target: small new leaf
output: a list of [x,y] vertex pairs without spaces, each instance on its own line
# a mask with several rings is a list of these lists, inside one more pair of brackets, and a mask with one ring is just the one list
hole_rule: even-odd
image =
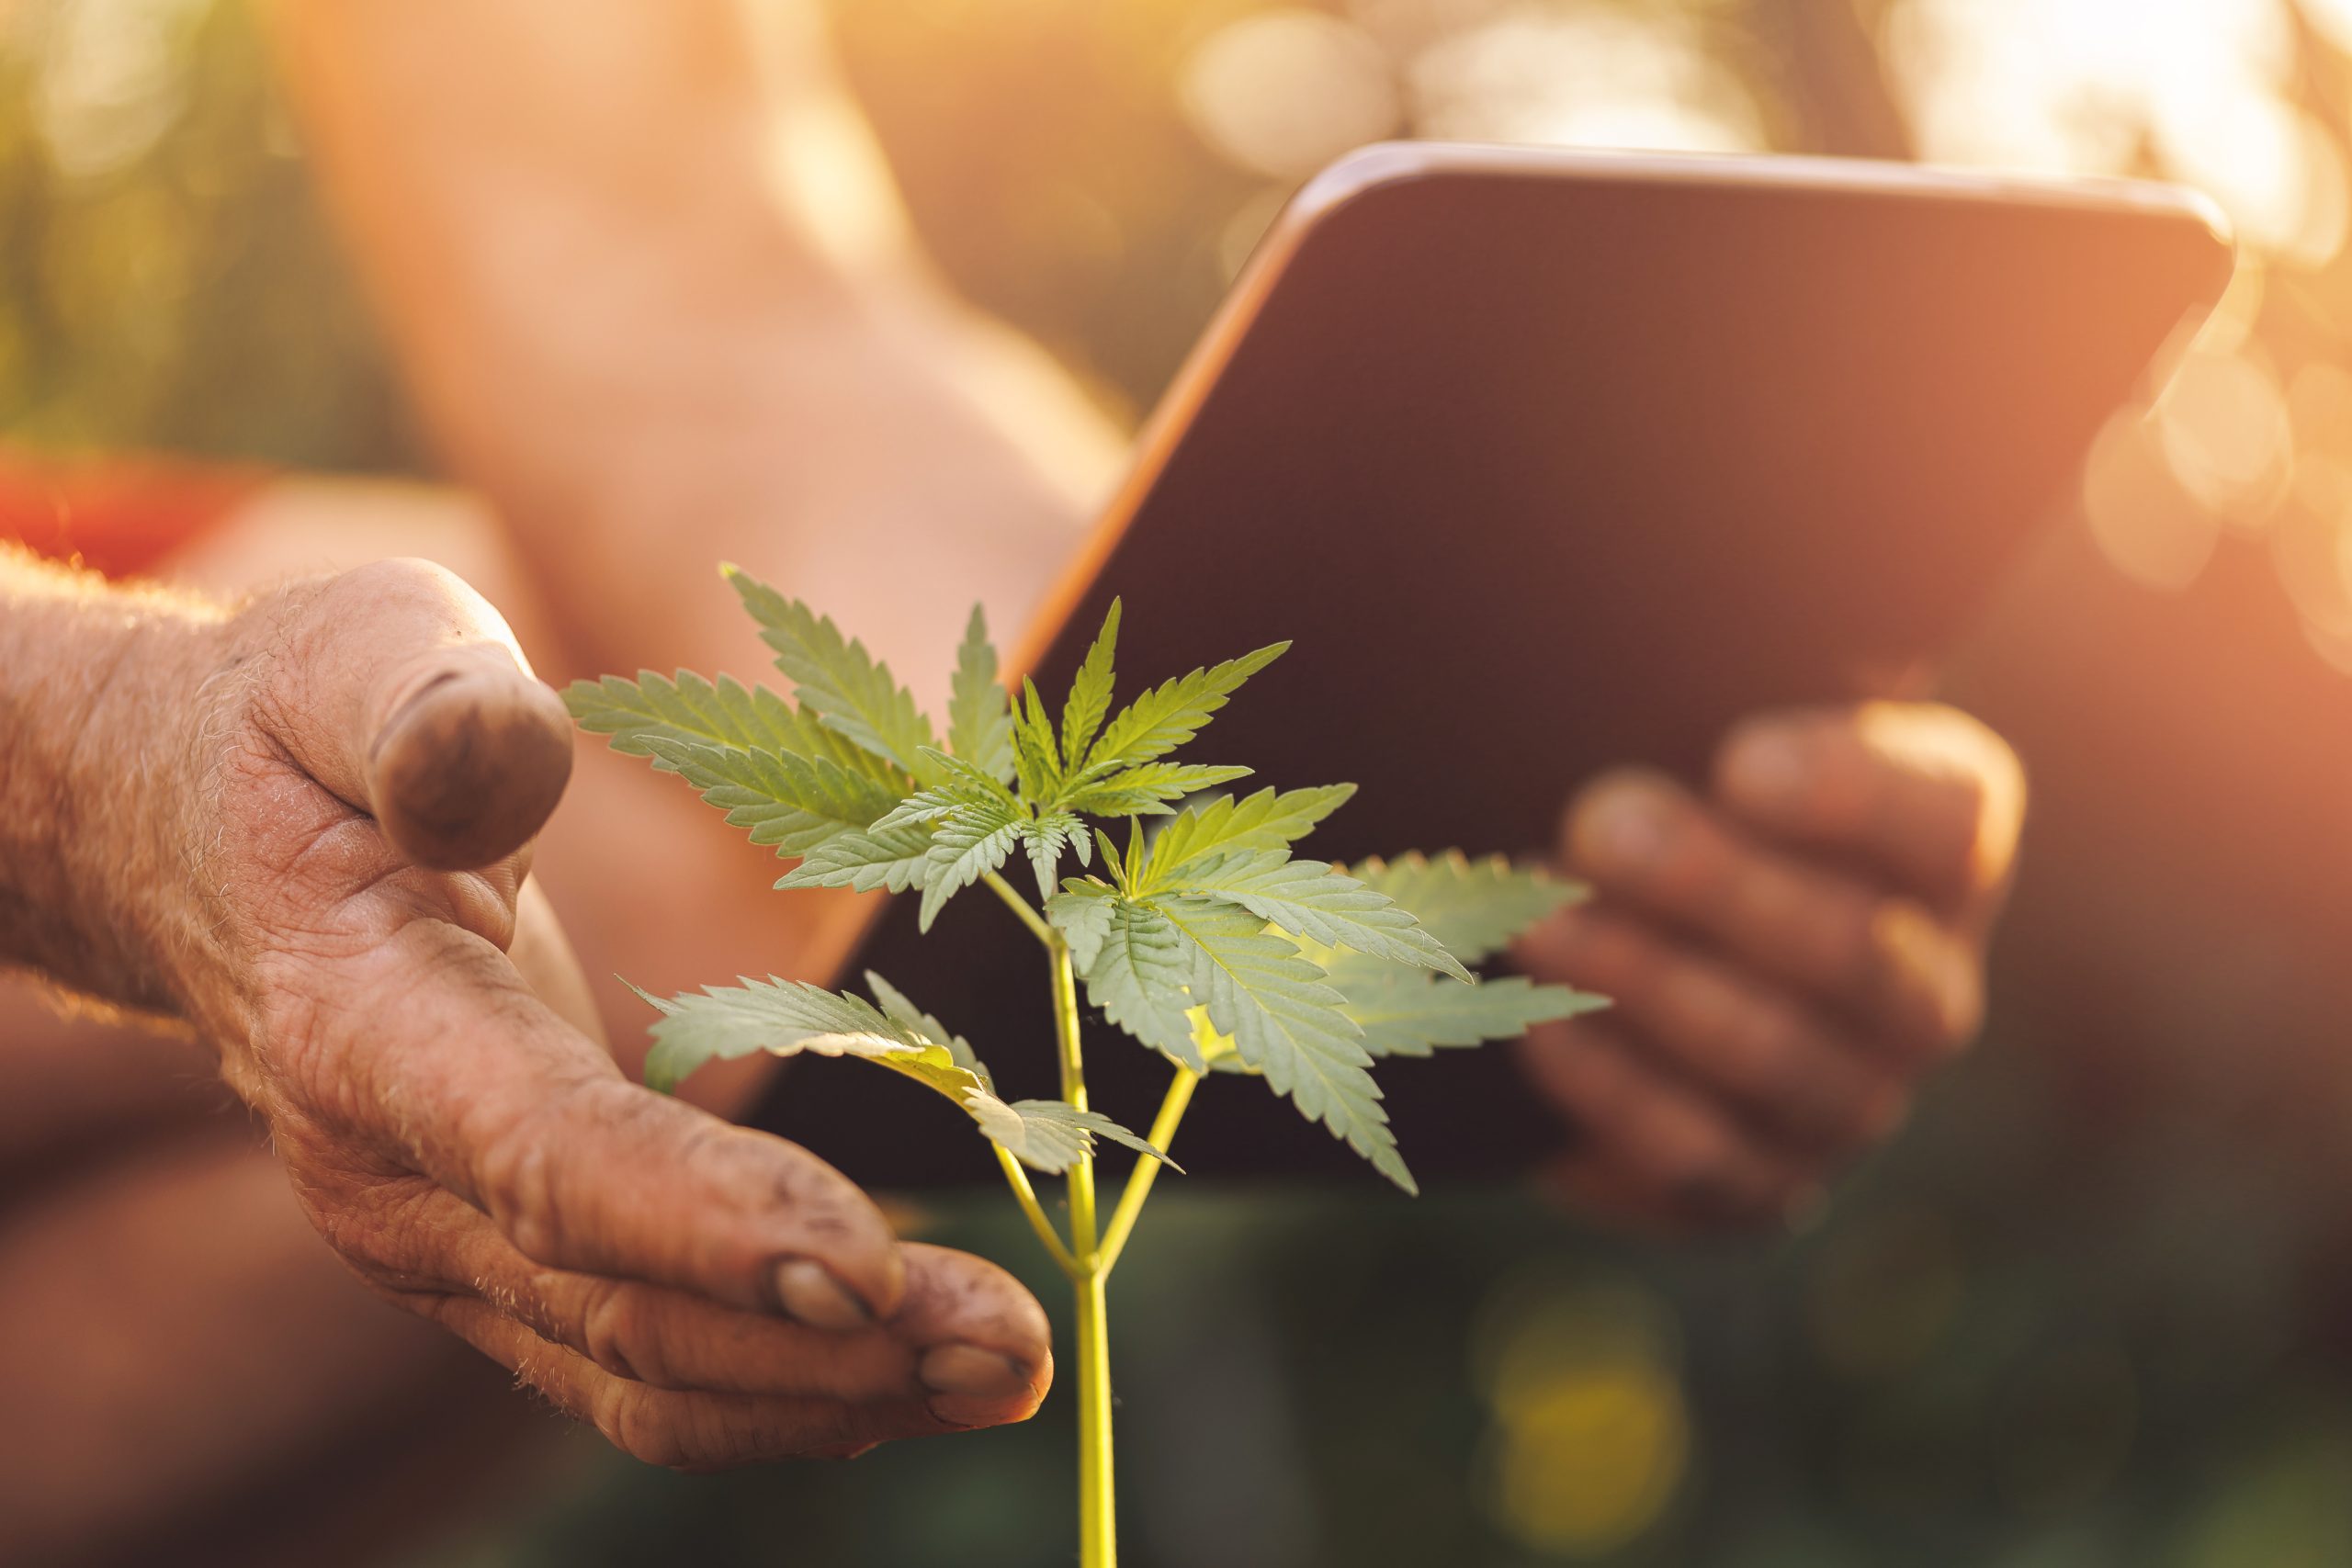
[[885,817],[871,824],[871,830],[883,830],[904,826],[939,821],[963,807],[1001,807],[1017,813],[1021,809],[1014,796],[1000,782],[966,761],[933,749],[925,749],[924,757],[936,764],[944,782],[910,795]]
[[1161,757],[1192,739],[1245,681],[1264,668],[1289,647],[1285,641],[1172,680],[1143,694],[1106,724],[1091,750],[1090,767],[1103,769],[1132,767]]
[[976,603],[958,655],[957,666],[952,683],[949,715],[949,750],[954,755],[1001,784],[1012,779],[1012,723],[1007,692],[998,680],[999,658],[989,637],[984,609]]
[[1093,969],[1114,912],[1114,889],[1096,879],[1071,879],[1064,884],[1064,890],[1046,899],[1046,917],[1069,945],[1075,971],[1083,977]]
[[1073,814],[1064,811],[1051,813],[1022,825],[1022,839],[1025,841],[1039,890],[1039,898],[1050,901],[1054,897],[1059,856],[1065,848],[1075,846],[1083,857],[1088,841],[1082,822]]
[[1178,800],[1250,775],[1252,770],[1243,767],[1173,763],[1163,761],[1114,772],[1070,790],[1060,802],[1064,809],[1106,818],[1170,814]]
[[923,876],[918,928],[926,933],[948,898],[983,875],[1001,867],[1021,837],[1027,819],[1017,808],[999,799],[959,806],[940,820],[935,827]]
[[1114,688],[1114,655],[1122,610],[1121,602],[1114,598],[1098,634],[1077,674],[1062,713],[1060,753],[1064,776],[1077,776],[1086,766],[1089,749],[1108,710]]
[[1354,784],[1339,784],[1280,792],[1268,787],[1238,800],[1227,796],[1176,814],[1155,839],[1142,889],[1172,885],[1198,865],[1219,856],[1243,852],[1280,851],[1307,833],[1354,794]]
[[1054,730],[1034,681],[1024,679],[1022,698],[1014,705],[1013,733],[1016,772],[1023,798],[1035,802],[1053,800],[1061,784],[1059,759]]

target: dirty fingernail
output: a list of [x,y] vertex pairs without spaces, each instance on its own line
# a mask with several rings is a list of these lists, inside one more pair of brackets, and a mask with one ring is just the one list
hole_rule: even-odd
[[808,1258],[786,1258],[775,1267],[773,1280],[777,1303],[788,1316],[808,1326],[833,1332],[845,1332],[869,1326],[873,1320],[871,1311],[824,1268]]
[[1001,1398],[1026,1386],[1026,1375],[1011,1359],[1000,1353],[969,1345],[953,1344],[936,1348],[924,1354],[918,1365],[917,1377],[923,1386],[934,1393]]

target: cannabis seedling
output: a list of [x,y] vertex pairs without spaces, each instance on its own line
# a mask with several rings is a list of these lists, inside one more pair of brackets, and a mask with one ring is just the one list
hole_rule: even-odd
[[[1290,846],[1353,794],[1349,784],[1207,797],[1250,770],[1170,761],[1242,683],[1285,650],[1280,643],[1148,689],[1113,716],[1115,602],[1055,720],[1031,680],[1012,698],[977,608],[960,650],[944,746],[909,692],[833,623],[733,569],[726,572],[794,687],[793,696],[684,673],[576,682],[565,695],[581,726],[684,778],[758,843],[798,863],[775,886],[919,892],[923,931],[951,897],[978,883],[1000,897],[1045,950],[1051,986],[1062,1098],[1006,1100],[967,1042],[869,971],[870,998],[774,977],[659,999],[646,1082],[667,1090],[705,1062],[760,1051],[865,1058],[930,1086],[960,1105],[987,1137],[1030,1224],[1076,1291],[1081,1564],[1107,1568],[1116,1561],[1105,1288],[1203,1076],[1216,1070],[1257,1076],[1412,1192],[1370,1069],[1374,1058],[1503,1039],[1600,1004],[1580,993],[1513,976],[1477,982],[1468,968],[1575,896],[1575,889],[1498,860],[1411,855],[1342,869],[1291,855]],[[1090,1109],[1084,1082],[1080,985],[1103,1018],[1170,1062],[1174,1076],[1147,1139]],[[1093,1146],[1102,1137],[1139,1153],[1108,1219],[1098,1212]],[[1028,1170],[1066,1179],[1069,1235],[1061,1235],[1034,1190]],[[1034,906],[1003,873],[1024,851],[1041,903]],[[1124,847],[1095,823],[1127,820]],[[1064,855],[1092,874],[1062,879]]]

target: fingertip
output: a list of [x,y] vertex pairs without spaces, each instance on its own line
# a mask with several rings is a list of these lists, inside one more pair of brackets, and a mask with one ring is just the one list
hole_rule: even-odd
[[894,1327],[915,1343],[928,1345],[964,1344],[995,1351],[1029,1369],[1050,1364],[1051,1328],[1044,1311],[1031,1292],[1007,1270],[980,1258],[928,1244],[911,1243],[902,1245],[909,1275],[905,1304]]
[[1787,722],[1770,718],[1745,721],[1727,736],[1717,754],[1714,780],[1719,795],[1733,807],[1765,820],[1787,821],[1802,818],[1810,792],[1812,768],[1807,748]]
[[1052,1381],[1053,1364],[1049,1350],[1029,1361],[974,1346],[956,1344],[933,1348],[918,1362],[917,1380],[928,1391],[927,1408],[935,1418],[951,1427],[971,1428],[1015,1424],[1029,1419],[1042,1404]]
[[1637,770],[1620,770],[1602,775],[1585,789],[1572,804],[1565,827],[1566,849],[1571,866],[1601,878],[1639,874],[1658,863],[1666,854],[1681,791],[1664,776]]
[[434,869],[471,869],[492,863],[518,850],[538,831],[556,807],[569,781],[572,759],[571,725],[560,696],[522,671],[502,649],[485,649],[486,658],[458,651],[425,671],[378,730],[367,760],[370,807],[395,847],[413,863]]

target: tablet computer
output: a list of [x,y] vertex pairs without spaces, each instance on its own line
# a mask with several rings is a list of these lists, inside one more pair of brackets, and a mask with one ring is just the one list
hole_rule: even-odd
[[[1635,155],[1409,142],[1364,148],[1307,183],[1270,229],[1141,437],[1133,471],[1012,662],[1057,699],[1114,596],[1124,596],[1119,694],[1283,637],[1295,647],[1224,709],[1185,756],[1255,767],[1246,788],[1356,782],[1359,795],[1316,833],[1313,853],[1339,861],[1409,848],[1544,852],[1569,792],[1596,769],[1634,761],[1697,773],[1726,725],[1759,706],[1861,695],[1936,660],[2069,488],[2100,424],[2153,390],[2232,271],[2221,220],[2201,197],[2151,183],[2039,181],[1823,159]],[[1053,1094],[1049,1021],[1035,942],[988,899],[957,900],[918,947],[911,897],[876,919],[860,957],[971,1034],[1016,1092]],[[1558,1134],[1512,1074],[1507,1046],[1382,1067],[1401,1147],[1424,1176],[1503,1171]],[[873,1074],[791,1074],[764,1120],[859,1177],[897,1185],[987,1173],[986,1150],[865,1105]],[[1193,1171],[1351,1170],[1352,1156],[1256,1084],[1211,1080],[1182,1155]],[[1164,1088],[1166,1066],[1098,1022],[1088,1073],[1094,1104],[1138,1126]]]

